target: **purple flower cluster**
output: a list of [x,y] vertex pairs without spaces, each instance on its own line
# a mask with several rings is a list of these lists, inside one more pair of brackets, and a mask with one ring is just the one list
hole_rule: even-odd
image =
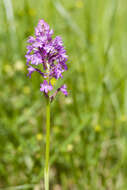
[[[53,34],[53,30],[51,30],[49,26],[44,20],[40,20],[36,28],[35,29],[35,37],[30,36],[28,40],[29,45],[27,47],[27,52],[26,56],[28,69],[28,76],[31,77],[31,74],[36,71],[43,76],[44,80],[42,84],[41,85],[40,91],[44,92],[45,95],[48,96],[48,92],[52,90],[53,88],[52,79],[56,79],[63,78],[62,74],[67,68],[66,62],[67,60],[66,50],[64,48],[63,43],[61,37],[57,36],[53,40],[52,36]],[[67,95],[66,85],[62,85],[61,87],[57,89],[55,94],[59,91],[61,91],[66,97]],[[38,65],[42,65],[41,70],[37,68]],[[53,94],[52,97],[53,99]]]

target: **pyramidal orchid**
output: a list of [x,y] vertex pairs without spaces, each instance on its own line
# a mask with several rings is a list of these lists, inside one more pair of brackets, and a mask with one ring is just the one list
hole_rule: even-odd
[[[37,72],[42,76],[44,80],[43,81],[40,85],[40,91],[42,92],[48,97],[49,92],[53,90],[52,78],[58,80],[59,78],[63,78],[63,72],[67,70],[67,64],[66,66],[67,58],[66,51],[64,48],[62,40],[60,36],[57,36],[53,39],[52,37],[53,35],[53,31],[49,26],[44,20],[40,20],[36,28],[35,29],[35,36],[30,36],[27,42],[30,44],[27,47],[27,51],[26,55],[28,70],[28,76],[31,77],[32,73]],[[55,96],[60,90],[66,97],[67,95],[66,85],[65,84],[58,89],[56,91]],[[53,100],[54,96],[53,95],[49,97],[52,101]],[[40,68],[41,65],[41,70]]]
[[66,51],[63,45],[63,44],[62,40],[60,36],[55,36],[57,37],[53,38],[53,31],[49,26],[44,20],[40,20],[38,23],[37,27],[35,28],[35,32],[34,37],[30,36],[28,40],[27,52],[25,56],[27,61],[28,76],[31,78],[31,75],[35,72],[37,72],[42,78],[42,82],[40,85],[40,91],[45,94],[47,104],[46,105],[46,139],[45,170],[44,180],[45,184],[45,190],[49,190],[49,163],[50,141],[50,104],[54,99],[58,92],[62,92],[66,97],[68,95],[67,88],[65,84],[61,86],[53,93],[52,92],[55,86],[54,85],[54,80],[56,81],[63,77],[63,72],[67,70],[67,66],[66,64],[68,56],[66,55]]

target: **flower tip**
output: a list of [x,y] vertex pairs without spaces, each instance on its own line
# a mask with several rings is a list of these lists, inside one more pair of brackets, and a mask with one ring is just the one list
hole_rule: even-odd
[[65,84],[61,86],[60,91],[67,97],[68,96],[67,87]]
[[40,91],[41,91],[47,94],[47,93],[53,89],[52,85],[45,80],[44,79],[43,83],[39,84],[41,85]]

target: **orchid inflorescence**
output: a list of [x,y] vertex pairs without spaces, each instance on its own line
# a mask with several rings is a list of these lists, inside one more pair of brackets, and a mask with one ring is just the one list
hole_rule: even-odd
[[[36,71],[37,72],[44,78],[43,83],[39,84],[41,85],[40,92],[44,92],[45,96],[50,98],[51,102],[59,91],[60,91],[66,96],[68,95],[67,90],[67,88],[65,84],[56,90],[54,94],[49,97],[49,92],[53,90],[54,85],[52,83],[53,80],[58,80],[59,78],[63,78],[62,74],[66,69],[67,71],[67,64],[66,66],[67,58],[66,51],[64,48],[62,40],[60,36],[56,36],[53,40],[53,37],[52,39],[53,31],[49,26],[44,20],[40,20],[36,28],[35,29],[35,36],[36,37],[30,36],[27,42],[30,44],[27,47],[27,52],[26,56],[28,69],[28,76],[31,77],[31,74]],[[38,65],[41,65],[41,69],[40,71],[40,66],[37,69]]]

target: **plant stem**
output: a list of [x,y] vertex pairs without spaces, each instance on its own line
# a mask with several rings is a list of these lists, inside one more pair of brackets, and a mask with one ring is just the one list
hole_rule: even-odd
[[45,171],[44,178],[45,186],[45,190],[49,190],[49,160],[50,146],[50,100],[48,97],[46,107],[46,145],[45,160]]

